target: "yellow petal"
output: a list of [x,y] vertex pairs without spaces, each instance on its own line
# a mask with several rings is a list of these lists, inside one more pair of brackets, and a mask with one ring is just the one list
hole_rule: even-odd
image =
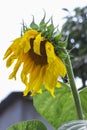
[[6,59],[12,52],[11,48],[9,47],[6,52],[3,59]]
[[54,62],[53,61],[55,58],[55,54],[53,45],[49,42],[47,41],[45,45],[47,58],[48,63]]
[[[33,96],[37,93],[40,93],[41,92],[41,88],[43,84],[44,74],[46,69],[44,65],[40,70],[40,71],[37,76],[37,77],[34,78],[33,81],[31,79],[30,81],[26,88],[24,92],[24,96],[25,95],[29,92],[31,91],[32,92],[31,96]],[[38,68],[39,70],[39,65]],[[35,74],[34,72],[33,74]]]
[[55,97],[54,92],[54,88],[52,88],[49,86],[45,85],[46,89],[51,93],[52,97],[56,98]]
[[22,57],[23,53],[21,50],[21,52],[14,67],[13,72],[10,74],[9,79],[15,78],[16,80],[16,74],[18,70],[21,65],[22,61]]
[[16,38],[11,45],[7,50],[5,54],[3,59],[6,59],[12,52],[16,50],[21,40],[21,38]]
[[29,91],[29,86],[26,86],[26,88],[23,93],[23,96],[27,96],[27,95]]
[[33,82],[37,77],[41,70],[41,66],[40,65],[36,65],[32,71],[30,75],[30,82]]
[[38,90],[40,91],[37,91],[37,93],[42,94],[42,89]]
[[10,67],[14,61],[15,58],[16,60],[16,56],[13,54],[7,59],[6,63],[6,67]]
[[57,88],[61,88],[61,85],[58,81],[56,85]]
[[41,88],[43,84],[44,74],[46,69],[45,66],[43,66],[40,71],[38,75],[38,76],[34,82],[34,84],[33,91],[31,95],[33,96],[37,93],[40,92]]
[[21,79],[24,84],[27,85],[27,81],[28,83],[27,79],[28,81],[27,74],[22,71],[21,75]]
[[36,37],[37,36],[39,32],[35,31],[37,30],[30,29],[32,30],[29,30],[25,32],[23,37],[25,37],[25,39],[30,37],[31,36]]
[[16,74],[21,64],[21,61],[18,60],[15,65],[12,73],[10,74],[9,79],[13,79],[12,78],[16,79]]
[[56,69],[60,71],[58,73],[60,74],[58,75],[64,77],[66,74],[66,68],[64,64],[59,57],[56,56],[55,65],[56,63]]
[[45,47],[46,48],[47,60],[49,64],[54,64],[55,70],[57,70],[56,73],[57,71],[58,75],[64,77],[66,73],[66,68],[64,64],[60,58],[55,55],[54,48],[52,44],[50,42],[46,42]]
[[[29,77],[30,72],[34,69],[34,63],[28,56],[28,59],[26,59],[23,65],[23,68],[21,74],[21,79],[22,81],[25,85],[29,83],[29,81],[30,75]],[[26,56],[26,55],[25,54],[25,56]]]
[[40,47],[41,41],[45,40],[43,39],[45,38],[41,37],[41,33],[37,35],[34,41],[34,47],[33,45],[34,53],[35,53],[39,55],[41,55],[40,52]]
[[30,42],[26,40],[25,42],[26,44],[24,48],[24,53],[26,53],[31,49]]

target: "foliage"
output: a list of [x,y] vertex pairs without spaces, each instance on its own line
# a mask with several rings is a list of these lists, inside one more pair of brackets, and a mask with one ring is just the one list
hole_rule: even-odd
[[65,122],[72,120],[77,119],[76,113],[73,100],[72,95],[70,89],[70,87],[65,84],[62,83],[62,87],[60,89],[56,89],[55,92],[55,96],[57,97],[53,98],[50,94],[50,93],[45,90],[44,90],[43,94],[39,95],[39,94],[34,97],[34,105],[37,110],[41,115],[43,117],[55,128],[57,129],[59,126]]
[[87,6],[83,7],[85,8],[79,8],[79,7],[74,9],[74,16],[72,13],[71,15],[68,9],[63,9],[69,13],[69,15],[65,17],[66,21],[63,26],[63,35],[65,38],[68,34],[69,36],[68,40],[68,44],[67,48],[68,50],[72,50],[71,53],[72,57],[70,58],[72,58],[72,62],[75,76],[80,76],[78,77],[82,78],[83,84],[83,86],[85,86],[85,82],[87,77],[87,68],[86,70],[87,62]]
[[47,129],[44,124],[40,121],[36,120],[33,120],[29,121],[25,121],[15,124],[8,128],[8,130],[47,130]]
[[[54,98],[53,99],[51,95],[50,97],[49,91],[48,93],[45,89],[43,93],[44,94],[39,95],[39,94],[35,96],[33,102],[34,100],[34,105],[36,109],[41,115],[43,117],[55,128],[58,129],[58,127],[64,123],[70,121],[79,119],[77,117],[75,108],[73,99],[71,91],[69,86],[63,83],[62,82],[62,87],[60,89],[56,89],[55,93],[56,97]],[[87,108],[86,104],[87,98],[87,88],[83,89],[80,93],[81,101],[84,115],[84,119],[87,119]]]
[[[56,89],[55,92],[56,97],[54,98],[52,97],[48,91],[44,89],[42,94],[35,95],[33,99],[34,105],[36,109],[41,115],[44,118],[56,129],[60,128],[58,127],[65,123],[73,120],[77,120],[77,117],[75,108],[73,99],[71,91],[69,86],[64,83],[61,83],[62,87],[60,89]],[[29,121],[25,121],[15,124],[14,124],[7,129],[9,130],[47,130],[47,129],[41,121],[35,120],[31,120]],[[80,91],[80,95],[82,107],[83,109],[84,119],[87,119],[87,107],[86,103],[87,99],[87,88],[84,88],[84,89]]]
[[[56,55],[60,54],[62,55],[58,55],[65,60],[66,67],[70,85],[63,83],[60,82],[61,86],[62,87],[58,89],[57,87],[55,90],[55,98],[53,98],[47,90],[43,87],[43,92],[42,94],[38,94],[33,97],[33,102],[36,109],[41,115],[44,118],[53,126],[55,130],[57,130],[60,126],[66,122],[68,122],[74,120],[83,119],[83,113],[84,115],[84,119],[87,119],[87,109],[86,105],[87,97],[87,88],[81,90],[78,95],[77,89],[75,89],[76,87],[74,84],[74,80],[73,76],[71,63],[67,51],[66,52],[66,47],[69,49],[67,50],[72,50],[72,54],[73,56],[72,60],[75,76],[78,76],[82,78],[83,79],[83,83],[85,86],[85,82],[87,74],[86,66],[87,62],[87,56],[86,54],[87,50],[87,46],[86,41],[87,43],[87,36],[86,38],[87,32],[86,30],[87,26],[87,22],[86,20],[87,16],[86,11],[87,13],[87,7],[82,8],[84,9],[77,8],[74,10],[75,14],[71,16],[66,16],[67,20],[63,27],[63,28],[62,32],[58,34],[57,35],[58,30],[55,31],[55,27],[53,26],[53,22],[51,18],[50,21],[50,25],[48,25],[49,21],[46,24],[45,21],[45,14],[39,25],[40,27],[34,22],[34,16],[32,22],[30,25],[30,27],[36,29],[37,31],[41,31],[43,32],[42,35],[43,36],[47,39],[45,40],[51,41],[55,49],[55,51]],[[33,120],[31,121],[27,121],[21,122],[12,126],[7,129],[9,130],[35,130],[47,130],[43,123],[37,120]],[[21,32],[21,36],[29,29],[23,23],[23,27]],[[84,112],[81,111],[79,99],[79,94],[81,99],[81,103],[83,111]],[[64,41],[60,39],[62,39],[62,34],[60,34],[63,33]],[[69,33],[69,39],[66,38]],[[67,45],[67,39],[69,44]],[[68,11],[66,8],[65,11]],[[53,79],[52,77],[52,81],[54,81]],[[74,100],[77,99],[79,100]],[[80,113],[79,111],[80,109]]]

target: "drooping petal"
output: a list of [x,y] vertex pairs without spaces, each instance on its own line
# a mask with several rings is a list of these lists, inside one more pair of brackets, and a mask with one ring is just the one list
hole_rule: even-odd
[[21,61],[19,60],[18,59],[14,67],[13,72],[9,75],[9,79],[10,79],[14,78],[16,81],[16,74],[21,64]]
[[53,97],[54,97],[54,88],[57,87],[59,88],[60,87],[60,83],[58,81],[58,77],[60,76],[64,77],[66,73],[66,69],[65,66],[59,57],[57,57],[55,53],[53,44],[45,39],[46,38],[42,37],[41,33],[36,31],[37,30],[27,30],[22,37],[15,39],[10,47],[9,47],[4,56],[4,59],[7,58],[7,67],[11,66],[12,63],[16,60],[17,60],[12,73],[11,73],[9,77],[10,79],[15,78],[16,80],[16,75],[18,70],[22,63],[23,67],[21,73],[21,79],[24,84],[25,84],[26,88],[24,92],[24,95],[27,95],[30,91],[32,96],[36,94],[37,93],[41,93],[42,91],[41,89],[43,85],[44,85],[46,89],[50,92]]
[[23,68],[21,74],[21,79],[22,81],[26,86],[29,82],[29,75],[32,70],[33,70],[35,65],[31,58],[29,58],[27,53],[26,53],[24,58],[23,59]]
[[32,37],[32,39],[36,37],[38,34],[39,33],[35,30],[29,30],[25,32],[23,37],[22,38],[21,42],[20,43],[21,48],[24,48],[24,53],[27,53],[31,48],[30,44],[30,40]]
[[25,42],[24,53],[27,53],[31,48],[30,43],[27,39]]
[[43,82],[46,70],[46,66],[42,66],[44,67],[41,67],[38,77],[36,81],[36,83],[34,87],[34,92],[31,94],[34,95],[35,94],[41,89]]
[[[54,89],[56,86],[58,81],[57,80],[58,76],[60,76],[56,73],[55,64],[56,63],[52,64],[54,63],[50,64],[51,65],[48,64],[46,71],[46,73],[44,77],[44,82],[46,89],[50,91],[52,95],[53,97],[54,95]],[[53,62],[54,62],[54,61],[53,60]]]
[[34,53],[35,53],[39,55],[41,55],[40,51],[40,47],[41,41],[45,40],[44,39],[41,35],[41,33],[37,35],[34,41],[34,47],[33,45]]
[[29,40],[31,36],[36,37],[37,36],[39,32],[38,32],[35,30],[31,30],[33,29],[29,30],[25,32],[23,38],[24,36],[24,38]]
[[6,59],[13,51],[14,53],[17,48],[19,43],[20,43],[21,39],[22,38],[16,38],[11,45],[7,50],[5,54],[3,59]]
[[45,45],[47,58],[47,62],[49,63],[53,62],[54,59],[55,61],[55,54],[53,45],[49,42],[47,41]]
[[10,67],[16,58],[17,57],[13,54],[7,59],[6,63],[6,67]]
[[60,58],[55,55],[54,48],[52,44],[48,42],[45,44],[46,49],[47,59],[48,64],[51,64],[52,63],[55,67],[58,72],[57,72],[59,75],[64,77],[66,73],[66,68],[64,64]]
[[46,88],[50,91],[53,96],[54,96],[54,87],[55,87],[58,86],[56,87],[60,86],[60,85],[57,80],[59,76],[65,76],[66,72],[66,69],[62,61],[58,58],[57,57],[55,54],[54,49],[51,43],[47,42],[46,42],[45,46],[46,48],[47,60],[48,64],[45,76],[45,80],[44,78]]
[[23,52],[21,50],[21,53],[18,58],[14,67],[13,72],[9,75],[9,79],[13,79],[12,78],[16,79],[16,74],[18,70],[22,63],[22,58]]
[[58,71],[60,76],[64,77],[66,74],[66,68],[64,64],[59,57],[56,56],[56,68]]
[[41,67],[42,66],[38,65],[33,69],[32,70],[30,74],[30,80],[28,84],[27,85],[26,90],[25,88],[24,95],[26,95],[29,91],[33,92],[31,91],[35,91],[33,90],[36,85],[36,82],[38,78],[37,74],[38,75],[39,75]]
[[37,66],[39,67],[37,67],[39,72],[38,75],[38,77],[35,77],[32,83],[31,81],[30,81],[27,87],[24,92],[25,97],[29,91],[33,92],[31,94],[31,96],[33,96],[37,93],[41,93],[41,89],[44,77],[44,74],[46,70],[46,67],[45,66],[41,67]]
[[39,65],[35,65],[34,69],[31,71],[30,80],[30,82],[34,82],[32,81],[36,80],[37,76],[37,74],[38,76],[41,70],[41,66]]

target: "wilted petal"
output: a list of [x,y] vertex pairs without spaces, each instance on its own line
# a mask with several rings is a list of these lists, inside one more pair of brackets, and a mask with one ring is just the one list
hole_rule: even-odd
[[26,88],[24,92],[24,96],[26,96],[30,91],[32,96],[36,94],[37,93],[41,93],[42,91],[42,86],[44,85],[46,89],[50,92],[53,97],[55,96],[54,92],[54,88],[57,87],[59,88],[60,87],[60,83],[58,81],[58,77],[60,76],[64,77],[66,74],[66,69],[64,64],[60,58],[56,56],[54,49],[54,47],[52,43],[48,41],[42,36],[40,32],[38,32],[35,30],[27,30],[22,37],[15,39],[10,47],[9,47],[4,56],[4,58],[8,58],[7,61],[7,67],[11,66],[11,64],[15,61],[13,60],[17,60],[12,73],[11,73],[9,77],[10,79],[15,78],[16,80],[16,75],[18,70],[22,63],[21,79],[24,84],[25,84]]

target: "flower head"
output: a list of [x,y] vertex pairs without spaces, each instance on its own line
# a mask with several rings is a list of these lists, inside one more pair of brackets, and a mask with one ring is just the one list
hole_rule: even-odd
[[57,79],[60,76],[64,77],[66,74],[66,70],[65,66],[63,62],[57,55],[55,47],[56,41],[56,37],[57,36],[53,37],[54,33],[54,29],[53,24],[47,26],[47,22],[45,25],[44,19],[44,17],[38,27],[34,22],[34,19],[30,26],[32,28],[24,28],[24,24],[23,27],[23,29],[22,36],[18,38],[15,39],[11,45],[7,50],[4,56],[4,59],[7,59],[6,64],[7,67],[11,66],[14,61],[16,60],[16,62],[13,71],[10,75],[9,78],[12,79],[12,78],[16,79],[16,75],[18,70],[22,63],[23,67],[21,73],[21,79],[24,84],[25,84],[26,88],[24,92],[25,97],[28,93],[29,92],[31,92],[31,95],[35,95],[37,93],[41,93],[42,91],[42,86],[44,85],[47,90],[50,91],[53,96],[54,96],[54,88],[56,87],[60,87],[60,84]]

